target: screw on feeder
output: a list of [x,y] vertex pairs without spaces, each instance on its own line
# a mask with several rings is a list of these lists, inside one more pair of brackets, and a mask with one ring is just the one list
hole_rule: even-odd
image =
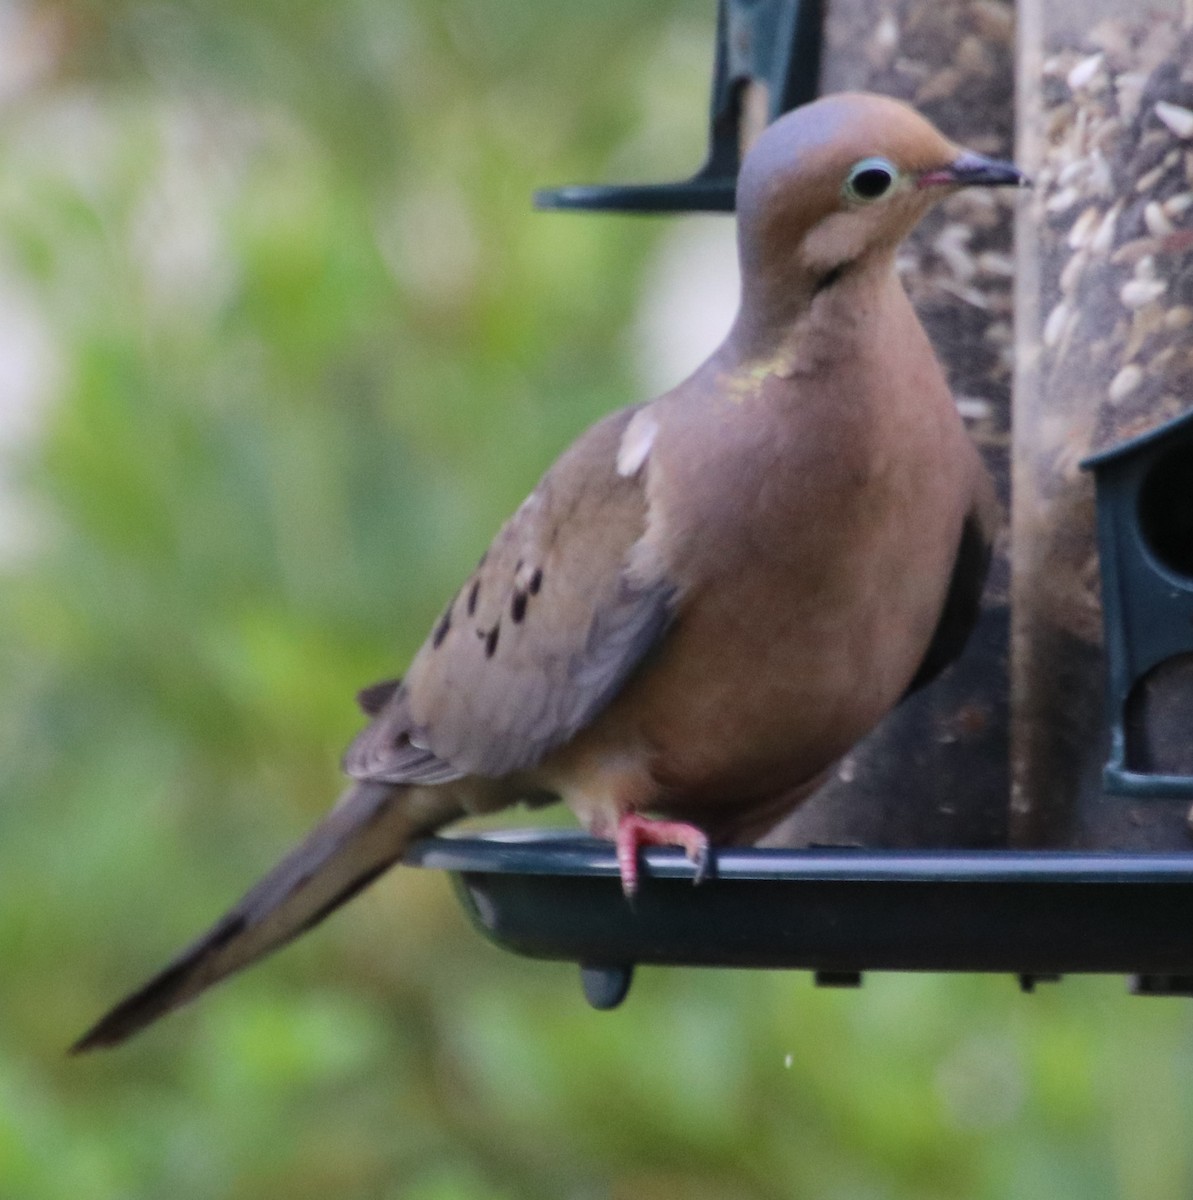
[[537,191],[534,199],[538,209],[660,213],[734,210],[736,183],[742,148],[749,132],[746,95],[757,87],[766,100],[765,124],[789,110],[817,97],[822,29],[822,0],[719,0],[708,153],[704,165],[688,180],[658,184],[626,185],[573,185]]
[[617,1008],[624,1000],[632,983],[633,973],[633,965],[607,966],[597,966],[589,964],[580,964],[581,982],[585,998],[592,1007],[600,1012]]

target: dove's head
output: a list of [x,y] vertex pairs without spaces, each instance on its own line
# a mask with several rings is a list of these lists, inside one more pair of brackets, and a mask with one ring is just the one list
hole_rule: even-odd
[[992,159],[957,146],[909,106],[888,97],[848,92],[826,97],[784,115],[764,131],[747,154],[740,173],[737,194],[739,246],[745,289],[756,283],[764,295],[773,293],[768,281],[792,295],[813,296],[861,264],[890,261],[899,242],[937,200],[964,186],[1018,185],[1026,180],[1013,164]]

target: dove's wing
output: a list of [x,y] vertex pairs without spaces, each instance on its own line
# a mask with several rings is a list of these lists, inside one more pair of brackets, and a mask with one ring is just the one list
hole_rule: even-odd
[[965,519],[947,593],[932,640],[906,694],[911,694],[930,683],[960,655],[979,619],[982,595],[991,558],[993,541],[999,519],[998,504],[989,478],[983,470],[975,474],[976,495],[973,506]]
[[498,534],[478,567],[450,602],[402,682],[385,698],[384,684],[366,694],[377,716],[347,752],[344,767],[353,777],[401,782],[439,782],[453,773],[498,776],[532,766],[592,720],[605,707],[664,632],[672,616],[675,588],[640,545],[648,514],[643,482],[646,451],[625,442],[627,429],[637,409],[619,411],[594,426],[564,454]]

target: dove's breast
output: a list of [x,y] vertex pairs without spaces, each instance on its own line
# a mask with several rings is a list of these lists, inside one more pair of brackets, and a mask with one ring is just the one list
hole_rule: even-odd
[[[806,375],[754,373],[747,388],[711,387],[702,399],[660,411],[650,464],[648,538],[667,548],[667,567],[681,598],[676,620],[659,652],[610,709],[608,723],[619,744],[648,747],[649,772],[662,794],[655,807],[700,819],[703,806],[736,805],[790,789],[818,776],[897,704],[922,661],[940,616],[962,534],[983,471],[924,335],[901,291],[885,326],[867,349]],[[924,341],[918,368],[900,380],[883,371],[884,345],[909,338]]]

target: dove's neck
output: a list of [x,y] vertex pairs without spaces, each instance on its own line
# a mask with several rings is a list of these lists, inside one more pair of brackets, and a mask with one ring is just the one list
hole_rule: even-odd
[[865,353],[876,323],[880,323],[889,307],[909,303],[894,270],[894,252],[883,249],[835,267],[811,266],[797,259],[785,270],[772,263],[760,271],[743,271],[741,306],[725,346],[732,356],[744,363],[786,361],[795,373],[816,369],[825,357]]

